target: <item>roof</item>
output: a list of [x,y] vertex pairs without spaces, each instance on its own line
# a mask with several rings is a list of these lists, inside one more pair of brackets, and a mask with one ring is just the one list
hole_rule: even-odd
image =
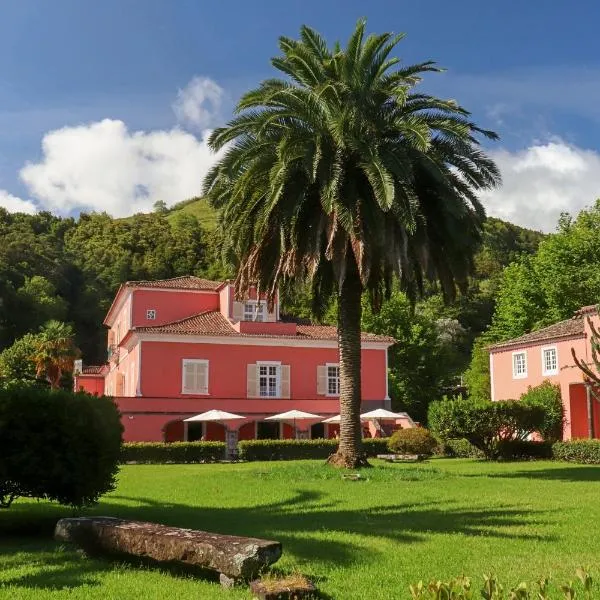
[[584,336],[584,320],[578,310],[574,317],[534,331],[513,339],[500,342],[488,347],[492,351],[512,346],[531,344],[537,344],[544,341],[562,338]]
[[588,305],[581,308],[575,312],[576,316],[597,312],[598,308],[598,305]]
[[[229,321],[218,311],[205,311],[187,318],[161,325],[139,327],[135,328],[135,332],[166,334],[241,337],[247,338],[252,337],[316,340],[337,340],[337,328],[332,326],[318,325],[298,324],[294,335],[271,333],[241,333],[235,330]],[[363,332],[361,338],[365,342],[382,342],[391,344],[395,343],[394,338],[386,336]]]
[[81,371],[80,375],[102,375],[105,368],[105,365],[90,365],[88,366],[84,366]]
[[151,280],[130,281],[123,283],[124,287],[139,287],[161,289],[199,290],[216,291],[222,286],[224,282],[217,281],[213,281],[193,276],[181,276],[176,278],[149,281]]

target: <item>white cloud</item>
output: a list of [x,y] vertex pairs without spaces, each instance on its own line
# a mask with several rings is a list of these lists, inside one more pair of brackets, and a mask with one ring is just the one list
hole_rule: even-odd
[[214,126],[216,122],[220,120],[220,111],[225,91],[211,79],[204,77],[194,77],[183,89],[179,89],[177,98],[172,107],[180,123],[185,124],[199,130]]
[[209,149],[205,141],[179,129],[130,132],[122,121],[107,119],[76,127],[67,127],[46,133],[42,141],[43,156],[40,162],[25,164],[19,175],[32,194],[43,207],[60,214],[67,214],[78,210],[105,211],[115,216],[123,216],[150,210],[155,201],[163,200],[169,205],[200,193],[204,175],[217,158]]
[[30,201],[24,200],[13,195],[4,190],[0,190],[0,206],[10,212],[19,212],[29,214],[34,214],[37,210],[35,204]]
[[490,156],[495,160],[501,171],[504,183],[500,188],[482,194],[482,200],[489,214],[525,227],[550,232],[556,228],[558,218],[561,212],[567,212],[575,214],[585,207],[591,205],[600,195],[600,153],[570,145],[559,140],[541,144],[535,144],[523,150],[511,152],[505,150],[491,151]]

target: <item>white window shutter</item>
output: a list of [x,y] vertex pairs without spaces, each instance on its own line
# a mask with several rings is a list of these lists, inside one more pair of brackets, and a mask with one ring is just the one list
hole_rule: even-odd
[[291,394],[291,385],[290,374],[291,372],[290,365],[281,365],[281,398],[290,398]]
[[258,384],[258,379],[257,374],[258,368],[256,364],[247,364],[247,398],[255,398],[259,395],[257,390]]
[[324,365],[319,365],[317,368],[317,395],[325,395],[327,392],[327,367]]
[[195,364],[188,362],[184,362],[183,365],[184,372],[183,375],[183,393],[193,393],[195,385]]
[[196,374],[198,379],[196,380],[198,393],[203,394],[208,394],[208,363],[199,363],[196,365],[197,369]]
[[232,312],[232,316],[233,320],[238,321],[239,321],[243,320],[244,314],[244,307],[243,303],[235,301],[233,303]]

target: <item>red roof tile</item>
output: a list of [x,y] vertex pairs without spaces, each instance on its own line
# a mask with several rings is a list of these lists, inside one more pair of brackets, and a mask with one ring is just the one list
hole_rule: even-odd
[[490,351],[498,350],[506,347],[530,344],[534,345],[548,340],[569,337],[584,336],[584,321],[578,310],[574,317],[523,335],[513,339],[500,342],[489,347]]
[[164,289],[176,289],[203,290],[217,291],[223,284],[223,282],[214,281],[192,276],[182,276],[174,278],[161,280],[147,281],[128,281],[123,285],[129,287],[138,287]]
[[214,335],[237,336],[241,335],[235,331],[227,319],[219,311],[206,311],[190,317],[161,325],[138,327],[134,329],[139,332],[180,334],[189,335]]
[[90,366],[85,366],[82,368],[81,375],[102,375],[106,366],[104,365],[88,365]]
[[[273,338],[327,340],[337,340],[337,328],[332,326],[297,324],[297,335],[261,334],[252,334],[240,333],[234,329],[230,322],[219,311],[207,311],[184,319],[161,325],[140,327],[135,330],[139,332],[150,333],[188,335],[210,335],[236,337],[250,337]],[[362,341],[396,343],[392,337],[362,332]]]

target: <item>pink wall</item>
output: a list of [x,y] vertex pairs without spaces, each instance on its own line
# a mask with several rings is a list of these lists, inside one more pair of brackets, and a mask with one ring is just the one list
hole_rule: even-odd
[[[139,355],[138,344],[128,351],[124,348],[119,348],[119,359],[118,364],[113,361],[110,362],[110,371],[106,374],[105,383],[106,393],[114,396],[118,395],[127,397],[136,395],[139,382],[139,376],[138,359]],[[125,385],[121,392],[118,389],[118,376],[125,376]]]
[[[187,358],[205,359],[209,361],[209,393],[211,397],[225,399],[246,398],[247,365],[259,361],[278,361],[291,367],[291,398],[314,400],[327,397],[317,395],[317,366],[338,362],[338,348],[294,347],[280,347],[226,344],[199,344],[179,342],[154,342],[144,341],[142,347],[142,375],[141,388],[143,396],[158,397],[191,397],[181,394],[181,379],[182,359]],[[386,354],[384,350],[367,349],[362,351],[362,396],[364,400],[383,400],[386,395]]]
[[104,375],[90,376],[92,375],[87,375],[83,376],[75,376],[74,389],[77,391],[84,391],[90,394],[100,396],[104,395],[104,384],[105,382]]
[[[219,292],[207,292],[176,290],[157,290],[135,289],[133,293],[133,326],[146,326],[159,325],[186,318],[207,310],[219,310]],[[156,320],[150,320],[146,318],[146,309],[156,309]]]
[[[526,392],[529,386],[536,386],[547,380],[560,385],[566,419],[565,438],[571,437],[570,422],[571,421],[570,384],[583,381],[581,373],[574,363],[571,354],[571,348],[574,348],[579,356],[586,356],[587,340],[581,337],[554,341],[545,341],[539,344],[525,347],[511,347],[507,349],[496,350],[491,353],[492,367],[491,371],[492,379],[493,400],[519,399],[522,394]],[[557,375],[543,375],[542,368],[542,348],[556,347],[559,370]],[[513,352],[527,352],[527,378],[513,378]]]

